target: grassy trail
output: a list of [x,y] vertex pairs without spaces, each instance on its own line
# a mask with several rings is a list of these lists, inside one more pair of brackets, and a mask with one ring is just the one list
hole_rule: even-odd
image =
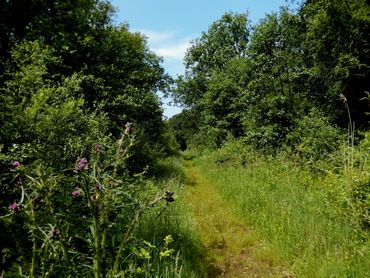
[[185,166],[188,179],[188,194],[186,194],[186,203],[188,204],[195,223],[195,227],[205,247],[206,252],[205,261],[208,277],[292,277],[289,273],[283,270],[276,261],[275,257],[271,252],[256,235],[253,231],[249,228],[237,217],[232,204],[224,200],[212,185],[205,180],[190,158],[185,157]]

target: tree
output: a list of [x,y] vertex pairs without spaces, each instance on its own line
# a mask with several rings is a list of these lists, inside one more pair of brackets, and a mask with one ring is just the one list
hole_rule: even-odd
[[[161,66],[162,60],[150,51],[142,34],[130,32],[127,25],[113,26],[111,19],[113,8],[108,1],[83,0],[73,1],[33,1],[22,1],[24,5],[18,7],[18,1],[7,1],[2,4],[0,12],[5,16],[1,18],[0,30],[4,35],[0,40],[5,47],[1,49],[0,57],[4,70],[0,76],[1,97],[3,101],[0,105],[0,118],[4,123],[5,128],[1,131],[0,144],[7,145],[1,150],[6,153],[9,145],[19,141],[28,141],[21,133],[24,129],[20,128],[12,114],[18,114],[23,117],[24,110],[16,108],[26,100],[30,101],[39,88],[57,88],[64,85],[66,80],[78,79],[78,89],[72,92],[71,97],[83,100],[81,104],[86,112],[107,117],[109,122],[109,132],[117,138],[123,131],[127,122],[133,123],[142,147],[137,149],[137,163],[131,164],[140,168],[153,161],[155,149],[163,144],[162,135],[164,127],[160,100],[155,93],[159,90],[165,90],[170,79]],[[30,57],[40,55],[40,67],[35,66],[37,59],[30,61]],[[45,55],[50,57],[50,61],[42,62]],[[46,54],[38,48],[46,48],[50,53]],[[22,17],[20,21],[15,20],[17,16]],[[30,79],[20,77],[27,74]],[[15,51],[19,57],[13,56]],[[8,15],[15,15],[11,19]],[[25,46],[17,49],[19,45]],[[22,82],[27,82],[26,87]],[[16,81],[24,80],[20,83]]]
[[185,56],[185,63],[186,71],[185,76],[179,78],[177,82],[177,87],[175,90],[175,97],[187,106],[195,105],[201,99],[207,88],[206,82],[210,79],[214,70],[221,70],[231,59],[245,57],[249,36],[249,26],[247,14],[240,14],[226,13],[220,19],[211,25],[207,32],[203,32],[200,38],[194,41]]
[[[249,26],[247,14],[240,14],[226,13],[217,21],[212,24],[207,32],[202,33],[201,37],[193,41],[192,45],[188,50],[185,57],[186,74],[178,78],[174,92],[175,99],[181,102],[192,110],[192,114],[200,124],[199,129],[204,131],[204,135],[209,137],[215,137],[216,141],[221,142],[228,131],[232,132],[236,135],[241,134],[240,129],[240,117],[238,113],[241,108],[236,100],[238,95],[242,93],[239,87],[235,82],[233,74],[242,72],[243,64],[242,59],[246,57],[249,37]],[[212,135],[208,134],[210,131]]]
[[368,114],[369,108],[369,102],[365,100],[370,87],[368,80],[370,72],[370,43],[368,35],[370,31],[370,2],[363,0],[359,1],[349,0],[330,1],[326,0],[318,0],[314,1],[307,1],[303,3],[299,13],[305,24],[306,28],[304,45],[306,61],[310,68],[309,87],[311,88],[309,97],[320,106],[320,108],[328,114],[335,116],[336,122],[342,126],[346,126],[348,120],[339,95],[343,94],[347,99],[352,115],[352,119],[356,122],[356,126],[361,129],[367,129],[369,120]]
[[311,106],[305,100],[305,85],[304,80],[305,70],[305,66],[303,62],[303,51],[301,45],[303,28],[299,17],[286,8],[282,8],[278,14],[274,13],[268,15],[257,24],[253,29],[253,33],[249,47],[249,55],[251,68],[248,85],[246,87],[248,91],[247,98],[248,108],[246,111],[244,119],[244,128],[247,141],[261,148],[277,147],[284,143],[286,134],[293,128],[294,119],[301,116]]

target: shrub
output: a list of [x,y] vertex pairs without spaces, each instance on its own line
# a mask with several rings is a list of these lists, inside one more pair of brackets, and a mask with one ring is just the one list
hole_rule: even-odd
[[[134,139],[132,135],[125,133],[117,143],[111,145],[99,144],[94,145],[89,157],[77,157],[75,163],[60,173],[53,172],[41,163],[34,169],[17,161],[13,162],[11,170],[17,181],[14,191],[14,197],[4,210],[8,212],[1,217],[1,224],[7,231],[11,231],[15,234],[6,240],[2,249],[9,251],[5,260],[18,265],[21,272],[31,277],[46,276],[88,276],[101,277],[101,275],[124,275],[131,262],[124,259],[124,252],[131,237],[133,229],[139,218],[145,211],[162,200],[170,202],[174,200],[169,194],[153,196],[142,195],[146,185],[140,177],[130,178],[127,174],[126,162]],[[167,244],[162,250],[170,252]],[[17,250],[11,247],[18,246]]]
[[295,127],[287,136],[287,144],[293,147],[293,151],[302,159],[306,161],[311,162],[327,158],[329,154],[338,149],[342,143],[344,139],[343,133],[337,128],[330,123],[329,119],[316,109],[312,109],[309,114],[300,119],[296,120]]

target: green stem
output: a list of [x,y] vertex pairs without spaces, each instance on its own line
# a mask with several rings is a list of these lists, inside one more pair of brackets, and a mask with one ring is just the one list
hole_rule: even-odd
[[35,276],[36,263],[37,255],[37,246],[35,232],[35,227],[36,223],[34,210],[32,209],[31,208],[31,213],[32,229],[32,233],[31,231],[33,244],[32,249],[32,259],[30,273],[30,278],[36,277]]
[[[49,210],[53,220],[55,227],[57,228],[59,227],[58,220],[56,216],[57,215],[54,210],[51,200],[49,197],[49,194],[46,194],[45,197],[46,205]],[[67,248],[65,244],[65,237],[63,229],[62,230],[60,226],[60,241],[59,241],[62,247],[62,248],[66,261],[69,262],[69,257]]]
[[124,158],[125,158],[129,150],[133,144],[134,143],[134,139],[132,136],[129,140],[129,143],[127,147],[122,151],[123,142],[126,135],[124,132],[121,138],[120,138],[118,142],[118,146],[115,161],[114,168],[112,177],[115,178],[117,173],[117,169],[120,161]]
[[141,214],[145,212],[146,209],[153,206],[157,203],[162,200],[162,197],[157,197],[156,199],[149,203],[149,205],[139,210],[134,217],[131,222],[122,238],[116,255],[114,264],[113,269],[113,276],[118,273],[119,261],[121,256],[124,249],[126,243]]
[[105,223],[104,228],[102,232],[102,235],[100,247],[101,256],[100,261],[103,262],[104,262],[105,259],[104,254],[105,247],[107,234],[107,226]]
[[119,260],[121,256],[124,249],[126,243],[128,239],[131,232],[139,218],[139,217],[143,211],[144,210],[140,210],[135,216],[131,222],[128,228],[122,238],[120,243],[119,248],[116,255],[114,264],[113,269],[113,275],[115,275],[118,271],[119,264]]
[[94,261],[94,277],[96,278],[100,278],[101,276],[101,251],[99,243],[99,226],[96,220],[97,220],[94,216],[94,246],[95,250]]
[[93,242],[94,252],[93,267],[94,277],[96,278],[100,278],[102,273],[101,266],[101,259],[100,236],[100,231],[99,220],[98,211],[94,205],[91,201],[91,197],[90,192],[88,186],[85,186],[89,183],[84,175],[84,180],[83,187],[84,193],[85,193],[88,206],[90,209],[93,219],[93,235],[92,235],[94,243]]

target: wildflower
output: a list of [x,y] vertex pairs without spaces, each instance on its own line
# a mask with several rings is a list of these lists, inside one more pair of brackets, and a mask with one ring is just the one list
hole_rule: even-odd
[[11,171],[16,171],[22,166],[20,162],[19,161],[15,161],[12,163],[12,167]]
[[171,235],[167,235],[164,239],[165,244],[167,245],[174,241],[172,236]]
[[99,152],[103,150],[103,145],[99,144],[96,144],[95,147],[96,151],[98,151]]
[[77,171],[81,171],[87,169],[88,163],[87,159],[86,158],[82,158],[78,160],[76,166],[75,164],[75,168]]
[[75,198],[81,195],[82,191],[81,188],[77,187],[76,187],[74,191],[71,193],[73,198]]
[[97,190],[101,190],[102,189],[102,185],[98,182],[96,182],[95,187]]
[[20,205],[14,202],[15,203],[12,203],[9,207],[9,208],[11,211],[11,212],[15,213],[19,211],[20,209]]
[[21,165],[22,164],[18,161],[14,161],[12,164],[12,166],[16,169],[18,169]]

